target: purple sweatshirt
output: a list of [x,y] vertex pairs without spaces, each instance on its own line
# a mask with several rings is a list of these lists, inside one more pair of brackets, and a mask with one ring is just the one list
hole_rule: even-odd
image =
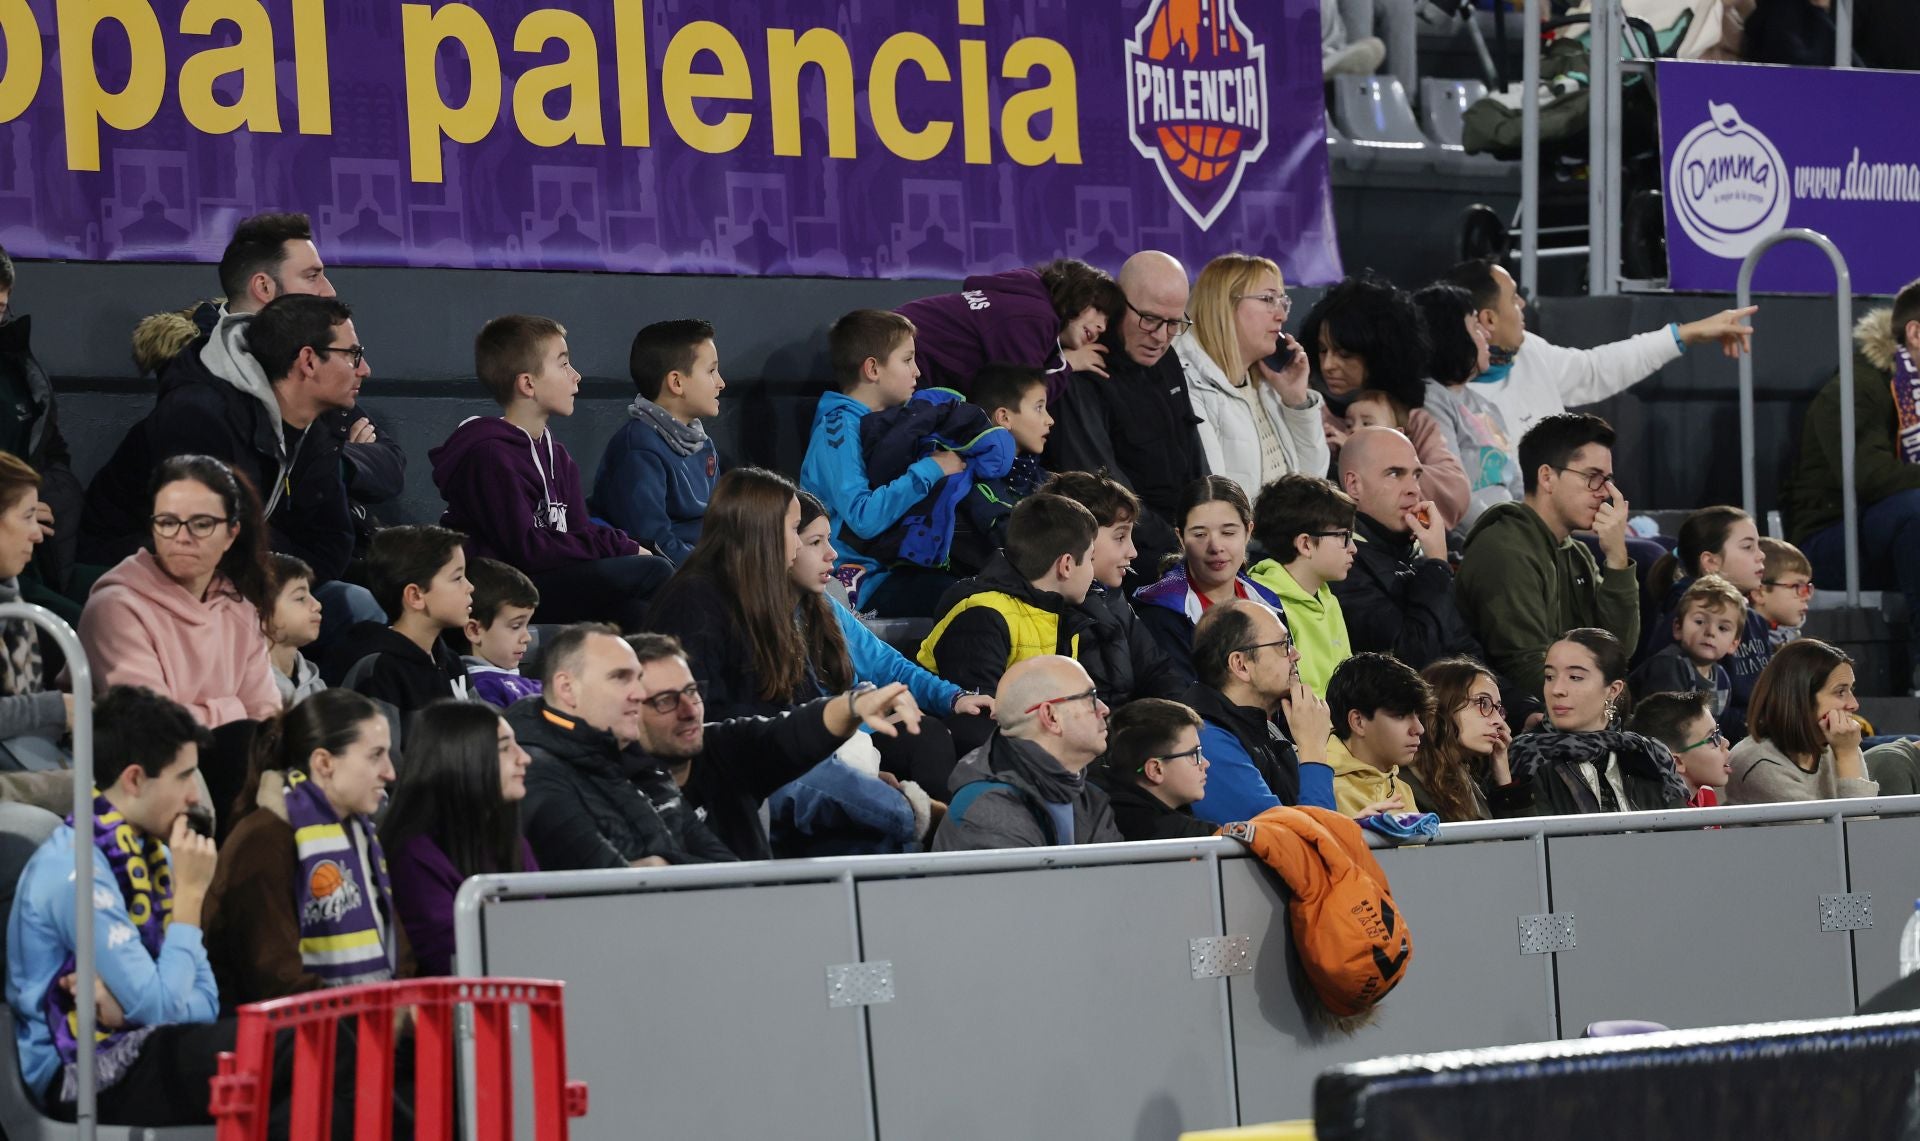
[[[455,950],[454,900],[463,879],[445,852],[429,837],[415,834],[386,850],[395,909],[412,947],[420,977],[451,975]],[[522,871],[539,871],[531,848],[521,839]]]
[[1046,369],[1048,402],[1055,403],[1071,375],[1059,353],[1059,335],[1063,322],[1055,312],[1047,289],[1036,270],[1023,268],[992,275],[975,275],[964,280],[962,293],[927,297],[900,306],[897,311],[916,325],[916,356],[922,372],[919,388],[944,387],[967,393],[973,375],[987,363],[1019,364]]
[[448,506],[440,524],[466,533],[468,557],[492,557],[531,575],[581,562],[635,555],[639,545],[620,530],[594,522],[589,515],[578,467],[550,429],[537,441],[503,417],[473,417],[461,423],[444,443],[429,452],[434,482]]

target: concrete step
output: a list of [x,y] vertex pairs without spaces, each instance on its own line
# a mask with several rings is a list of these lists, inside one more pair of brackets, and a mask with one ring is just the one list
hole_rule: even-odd
[[[1803,634],[1835,644],[1855,660],[1856,690],[1865,697],[1904,697],[1913,689],[1903,597],[1895,592],[1870,598],[1864,597],[1860,608],[1848,608],[1839,594],[1815,597],[1816,605],[1810,610]],[[1901,611],[1898,617],[1889,616],[1889,608]],[[1920,719],[1913,726],[1920,732]]]

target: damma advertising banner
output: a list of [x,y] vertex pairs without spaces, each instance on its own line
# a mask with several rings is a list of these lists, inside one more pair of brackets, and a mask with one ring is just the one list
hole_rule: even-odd
[[216,260],[237,219],[266,209],[308,212],[329,260],[357,264],[870,277],[953,276],[1074,255],[1110,269],[1138,248],[1164,248],[1197,267],[1218,253],[1242,249],[1275,258],[1291,282],[1324,283],[1340,276],[1326,174],[1317,0],[556,0],[397,3],[386,0],[0,0],[0,242],[16,255],[87,260]]
[[[1761,240],[1788,227],[1810,228],[1829,237],[1846,257],[1857,293],[1890,295],[1920,275],[1920,140],[1908,128],[1920,103],[1920,73],[1662,61],[1657,67],[1670,281],[1675,290],[1733,292],[1742,260]],[[1757,291],[1832,294],[1835,285],[1830,263],[1823,253],[1806,243],[1787,243],[1766,254],[1753,279]]]

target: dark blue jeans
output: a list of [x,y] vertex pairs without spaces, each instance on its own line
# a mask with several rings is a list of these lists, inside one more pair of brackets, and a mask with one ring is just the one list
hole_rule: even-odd
[[[1897,492],[1863,508],[1858,532],[1862,589],[1899,589],[1906,599],[1911,625],[1920,623],[1920,489]],[[1799,546],[1813,565],[1814,582],[1822,589],[1845,589],[1844,539],[1842,526],[1837,523],[1809,535]],[[1920,637],[1909,636],[1908,645],[1913,662],[1920,666]]]

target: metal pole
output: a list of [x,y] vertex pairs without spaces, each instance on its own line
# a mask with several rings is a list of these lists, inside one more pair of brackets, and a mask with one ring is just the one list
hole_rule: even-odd
[[1853,62],[1852,41],[1852,0],[1833,0],[1833,13],[1836,31],[1835,68],[1850,68]]
[[[74,879],[77,1042],[93,1043],[98,1021],[94,986],[97,972],[94,937],[95,915],[92,893],[94,846],[90,840],[92,834],[94,765],[91,673],[86,654],[74,632],[49,610],[34,604],[15,602],[0,604],[0,621],[23,618],[51,636],[67,662],[74,700],[73,721],[73,757]],[[81,1048],[76,1055],[77,1092],[75,1124],[81,1141],[93,1141],[97,1131],[95,1056],[92,1048]]]
[[[1736,307],[1743,308],[1750,304],[1752,276],[1765,252],[1786,241],[1804,241],[1821,249],[1828,257],[1835,271],[1836,332],[1839,363],[1838,392],[1843,512],[1842,518],[1847,606],[1858,607],[1860,599],[1858,490],[1856,484],[1856,411],[1854,405],[1854,374],[1851,329],[1851,278],[1846,259],[1830,239],[1814,230],[1790,227],[1761,240],[1744,258],[1738,276]],[[1757,518],[1755,476],[1756,442],[1753,418],[1753,372],[1750,354],[1740,359],[1741,447],[1745,508]]]
[[1614,4],[1609,0],[1593,0],[1590,11],[1589,112],[1588,222],[1589,236],[1588,293],[1594,297],[1607,294],[1609,240],[1606,231],[1607,201],[1607,140],[1612,120],[1613,85],[1609,78],[1608,60],[1614,53]]
[[1599,287],[1606,295],[1617,295],[1621,290],[1623,217],[1622,173],[1624,164],[1622,149],[1625,71],[1622,57],[1629,41],[1623,0],[1600,0],[1609,10],[1607,17],[1610,52],[1597,70],[1605,77],[1608,92],[1605,131],[1605,156],[1602,174],[1605,180],[1602,225],[1605,238],[1599,247],[1605,251],[1604,275]]
[[1540,0],[1524,0],[1521,36],[1523,49],[1522,96],[1523,135],[1521,163],[1521,286],[1529,298],[1538,297],[1539,284],[1540,115],[1539,96],[1541,46],[1540,41]]

